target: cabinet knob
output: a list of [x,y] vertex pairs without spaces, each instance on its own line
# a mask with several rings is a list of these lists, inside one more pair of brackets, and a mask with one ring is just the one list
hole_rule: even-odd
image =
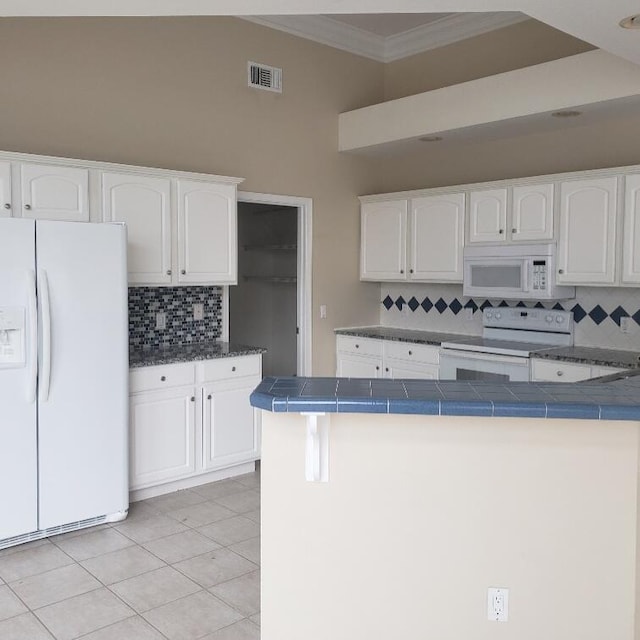
[[401,274],[404,274],[404,270],[402,268],[400,271]]
[[414,272],[414,270],[412,269],[410,269],[410,274],[413,274]]
[[195,398],[193,395],[190,399],[191,402],[195,402]]
[[499,229],[499,234],[504,234],[504,229]]
[[410,356],[412,355],[412,351],[410,349],[408,352],[409,357]]
[[514,228],[512,230],[512,234],[517,234],[518,232],[518,230]]
[[377,372],[378,370],[379,372],[380,368],[377,364],[375,368]]
[[355,347],[357,349],[361,346],[358,344],[356,344]]
[[161,381],[164,382],[166,381],[166,376],[162,375],[164,376],[161,376]]
[[182,269],[181,272],[182,275],[186,275],[186,270],[184,269]]
[[31,210],[31,208],[32,208],[30,204],[25,204],[24,207],[26,210]]
[[235,372],[236,371],[236,367],[234,365],[232,368],[232,372]]
[[5,203],[4,208],[7,209],[11,209],[11,204],[9,203]]
[[564,270],[563,269],[559,269],[558,272],[559,274],[563,274],[564,272]]
[[385,367],[385,372],[388,372],[389,370],[389,368],[387,367]]
[[172,276],[172,270],[170,269],[168,270],[167,270],[166,274],[170,276],[171,274]]
[[563,376],[564,372],[560,370],[557,371],[557,376]]
[[212,399],[212,395],[210,393],[207,397],[208,400],[211,400]]

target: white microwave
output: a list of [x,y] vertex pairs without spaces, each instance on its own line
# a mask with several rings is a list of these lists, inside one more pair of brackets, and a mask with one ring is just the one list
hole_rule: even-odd
[[469,297],[480,297],[492,299],[545,300],[566,299],[575,298],[575,287],[561,286],[556,285],[556,245],[550,244],[531,245],[517,244],[501,246],[473,246],[464,248],[463,295]]

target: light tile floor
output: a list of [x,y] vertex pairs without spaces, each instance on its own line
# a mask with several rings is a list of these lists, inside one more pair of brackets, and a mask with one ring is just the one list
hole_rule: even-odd
[[260,634],[260,480],[257,472],[131,504],[129,517],[125,521],[70,533],[0,551],[0,640],[186,640],[259,640]]

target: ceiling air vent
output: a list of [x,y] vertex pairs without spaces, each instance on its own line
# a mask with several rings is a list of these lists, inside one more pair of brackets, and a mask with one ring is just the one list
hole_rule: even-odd
[[265,90],[282,93],[282,69],[252,62],[248,62],[248,86]]

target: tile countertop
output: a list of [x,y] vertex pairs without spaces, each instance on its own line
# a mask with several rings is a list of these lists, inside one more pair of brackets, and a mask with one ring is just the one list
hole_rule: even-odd
[[164,347],[158,347],[134,351],[129,353],[129,363],[131,369],[135,368],[179,363],[220,358],[259,354],[267,352],[263,348],[225,342],[208,342],[187,345]]
[[611,382],[553,383],[513,382],[502,383],[417,380],[399,380],[324,378],[265,378],[251,395],[251,406],[275,412],[381,413],[400,414],[535,418],[550,418],[640,421],[640,375]]
[[[635,352],[607,349],[573,346],[547,349],[532,354],[532,358],[548,359],[560,361],[611,367],[626,369],[640,367],[640,352]],[[378,326],[335,329],[335,334],[365,338],[380,339],[431,345],[439,345],[443,342],[452,342],[473,336],[462,334],[454,334],[402,329]]]

